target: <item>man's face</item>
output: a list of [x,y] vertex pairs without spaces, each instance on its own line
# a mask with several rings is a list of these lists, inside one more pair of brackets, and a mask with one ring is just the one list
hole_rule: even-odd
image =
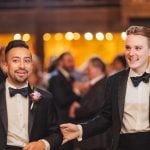
[[12,84],[16,86],[21,86],[25,84],[27,82],[28,78],[30,75],[32,71],[32,60],[30,51],[28,49],[20,47],[16,47],[18,48],[13,48],[8,52],[6,60],[6,69],[8,77],[8,81]]
[[148,39],[146,37],[139,35],[128,35],[125,43],[125,54],[126,60],[130,68],[134,70],[135,72],[140,73],[145,71],[147,67],[148,63],[148,57],[150,53],[150,49],[148,45]]
[[89,62],[88,66],[87,67],[87,74],[90,79],[92,79],[96,77],[97,75],[98,69],[97,68],[93,66],[93,64]]
[[73,71],[75,63],[74,64],[74,59],[71,55],[67,54],[69,55],[65,55],[62,61],[63,63],[63,67],[66,71],[70,72]]

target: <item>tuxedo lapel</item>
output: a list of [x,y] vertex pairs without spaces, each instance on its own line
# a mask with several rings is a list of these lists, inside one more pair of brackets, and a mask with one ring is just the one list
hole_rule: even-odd
[[124,75],[123,73],[121,77],[120,75],[118,90],[118,102],[119,114],[121,122],[122,122],[124,107],[125,102],[125,98],[127,83],[129,71],[129,69],[127,70],[125,70]]
[[[30,96],[29,97],[29,106],[28,111],[29,109],[28,116],[28,129],[29,137],[30,137],[33,125],[35,117],[35,116],[36,112],[35,114],[36,110],[35,104],[36,105],[35,103],[34,105],[31,109],[32,101],[32,100]],[[29,86],[29,96],[30,94],[31,93],[33,92],[30,85]]]
[[7,112],[6,103],[6,99],[5,88],[4,83],[0,85],[0,115],[3,125],[5,129],[6,134],[7,133],[8,127],[8,119]]

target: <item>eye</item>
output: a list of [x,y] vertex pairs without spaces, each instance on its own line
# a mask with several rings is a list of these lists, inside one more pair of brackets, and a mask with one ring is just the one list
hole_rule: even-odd
[[12,61],[15,63],[19,62],[19,59],[13,59]]
[[142,47],[136,46],[135,49],[136,50],[138,51],[142,49]]
[[23,62],[27,63],[31,63],[33,61],[29,58],[27,58],[23,60],[25,61]]
[[129,51],[131,49],[130,46],[125,46],[125,49]]

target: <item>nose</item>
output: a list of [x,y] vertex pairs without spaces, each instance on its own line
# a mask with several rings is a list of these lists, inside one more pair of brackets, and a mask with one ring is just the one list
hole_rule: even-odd
[[24,68],[25,66],[25,64],[23,60],[21,60],[20,63],[20,68]]
[[135,50],[133,49],[132,48],[129,52],[129,55],[132,56],[135,54]]

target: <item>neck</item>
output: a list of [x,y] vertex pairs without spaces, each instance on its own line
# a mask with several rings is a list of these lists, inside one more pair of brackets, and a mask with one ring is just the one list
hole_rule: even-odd
[[21,88],[25,86],[26,84],[27,86],[27,82],[21,83],[17,83],[19,82],[15,83],[10,80],[8,79],[10,78],[7,78],[7,82],[13,86],[17,88]]
[[132,69],[134,72],[140,75],[144,73],[146,70],[148,66],[148,62],[146,65],[140,68],[136,69]]

